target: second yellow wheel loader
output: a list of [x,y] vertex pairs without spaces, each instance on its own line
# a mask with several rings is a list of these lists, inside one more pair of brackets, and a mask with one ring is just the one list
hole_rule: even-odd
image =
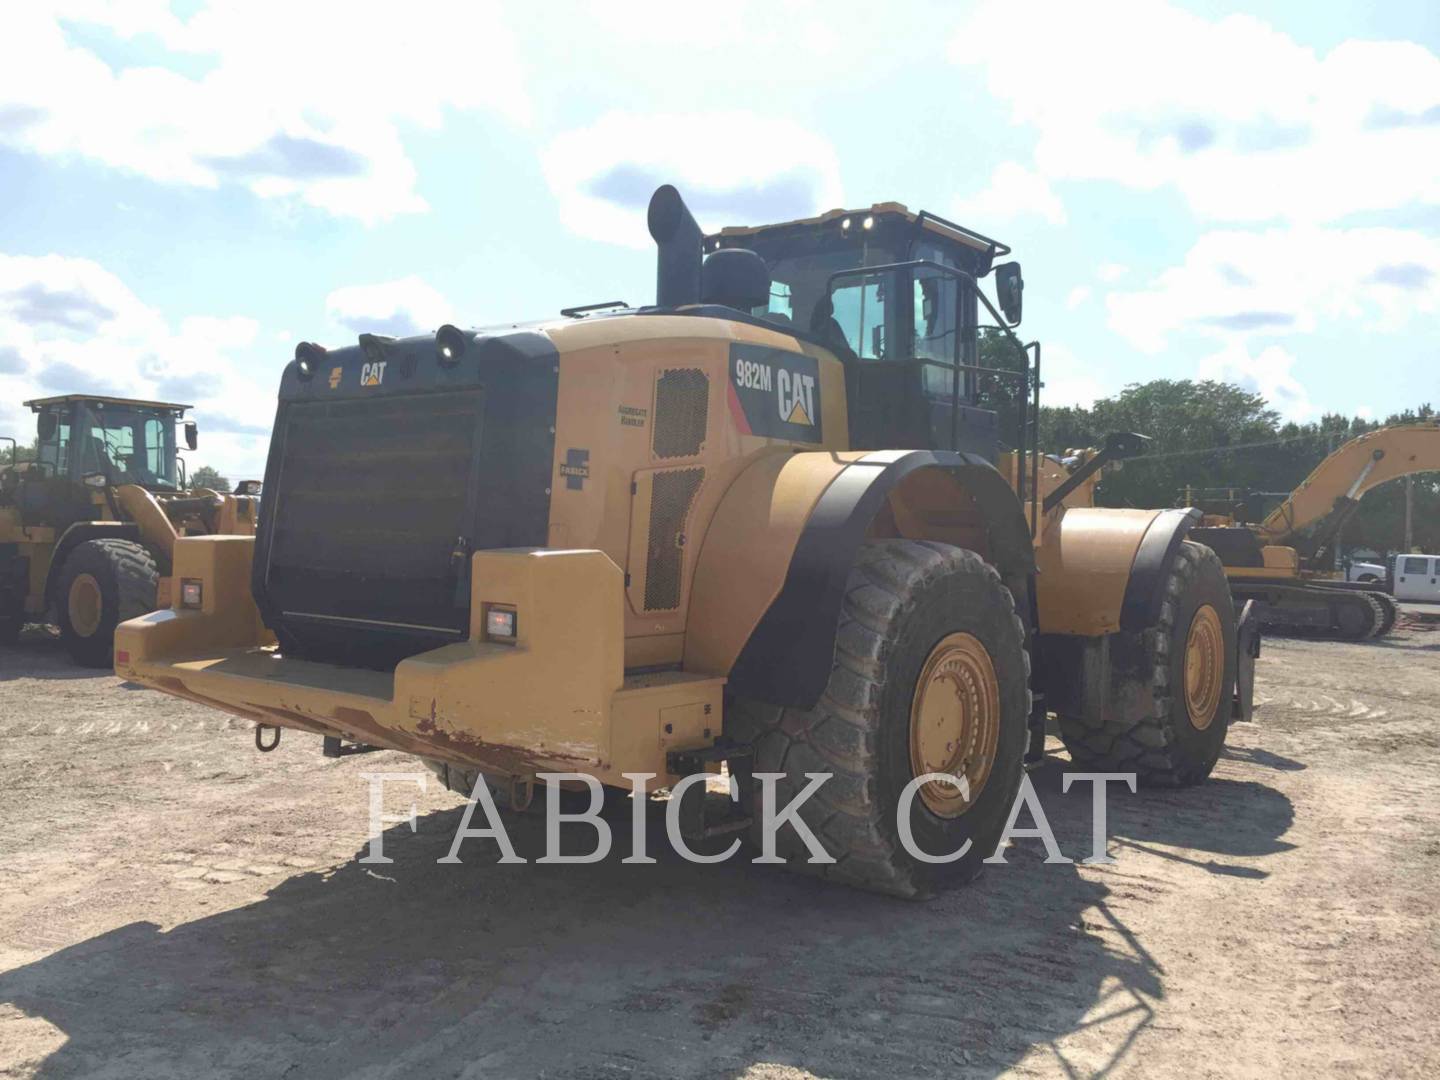
[[[647,217],[659,250],[656,304],[579,307],[540,323],[393,339],[367,334],[343,349],[302,344],[282,377],[258,536],[181,539],[173,608],[125,624],[115,638],[118,674],[270,725],[323,735],[331,753],[359,744],[416,753],[459,792],[483,780],[501,806],[523,809],[541,771],[579,772],[621,790],[629,773],[655,773],[654,788],[727,763],[740,789],[738,818],[687,817],[687,836],[748,829],[760,840],[759,775],[772,775],[784,804],[820,772],[830,778],[800,806],[800,815],[835,861],[817,865],[790,824],[780,830],[777,851],[794,868],[908,897],[972,877],[995,847],[1020,783],[1025,753],[1053,713],[1076,763],[1162,785],[1196,784],[1212,771],[1231,719],[1248,707],[1254,637],[1238,624],[1219,559],[1187,536],[1198,511],[1106,510],[1083,505],[1097,467],[1135,446],[1123,436],[1072,472],[1034,452],[1039,348],[1015,379],[1019,416],[1006,429],[979,400],[979,322],[1019,323],[1023,281],[1005,246],[943,219],[894,204],[703,237],[676,190],[657,190]],[[896,833],[902,819],[922,852],[965,855],[943,866],[918,858]],[[1004,319],[977,285],[993,271]]]
[[67,395],[25,402],[36,417],[36,459],[0,467],[0,644],[12,644],[26,622],[56,622],[65,648],[79,664],[108,667],[113,663],[112,636],[119,622],[170,603],[168,578],[176,541],[180,536],[221,533],[254,535],[258,513],[257,482],[234,494],[186,487],[177,457],[177,426],[182,425],[189,448],[195,449],[196,425],[182,419],[189,405],[90,395]]

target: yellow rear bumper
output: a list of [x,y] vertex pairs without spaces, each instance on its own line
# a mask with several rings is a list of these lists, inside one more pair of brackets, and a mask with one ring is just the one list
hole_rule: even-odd
[[[623,574],[602,551],[522,550],[479,552],[473,556],[472,624],[469,639],[403,660],[391,674],[280,657],[249,593],[252,537],[182,538],[175,547],[176,604],[182,581],[200,580],[203,606],[198,610],[172,608],[126,622],[116,632],[116,673],[153,688],[256,720],[475,766],[494,774],[527,776],[539,771],[578,771],[623,786],[622,771],[666,774],[665,753],[709,745],[719,733],[723,679],[670,672],[625,678],[623,667]],[[479,624],[485,604],[512,605],[518,614],[515,644],[485,641]]]

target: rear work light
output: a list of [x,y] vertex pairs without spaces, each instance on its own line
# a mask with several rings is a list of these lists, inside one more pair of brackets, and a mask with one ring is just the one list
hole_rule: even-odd
[[516,639],[517,618],[515,609],[499,606],[487,606],[485,616],[485,639],[513,644]]
[[198,580],[188,579],[182,581],[181,590],[181,604],[182,608],[198,609],[202,607],[202,582]]

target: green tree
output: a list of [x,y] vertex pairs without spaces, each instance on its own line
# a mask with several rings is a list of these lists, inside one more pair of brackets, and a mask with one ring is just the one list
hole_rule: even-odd
[[1260,396],[1233,385],[1219,382],[1163,379],[1129,386],[1117,396],[1099,400],[1090,408],[1042,409],[1040,433],[1042,450],[1056,454],[1067,449],[1101,445],[1107,434],[1120,431],[1138,432],[1151,438],[1147,454],[1110,471],[1101,487],[1104,505],[1152,507],[1172,505],[1188,486],[1252,488],[1263,478],[1253,465],[1250,449],[1254,443],[1274,441],[1279,417]]
[[[1258,521],[1329,454],[1349,440],[1379,427],[1433,420],[1437,414],[1428,404],[1375,421],[1329,413],[1307,424],[1283,423],[1262,397],[1229,383],[1158,380],[1129,386],[1119,394],[1084,407],[1041,408],[1040,443],[1042,451],[1054,453],[1101,444],[1111,431],[1134,431],[1152,437],[1147,454],[1107,470],[1096,497],[1102,506],[1162,507],[1185,502],[1211,509],[1232,508],[1230,493],[1243,520]],[[1397,480],[1371,491],[1341,533],[1344,547],[1367,547],[1388,555],[1403,545],[1404,480]],[[1430,551],[1440,550],[1440,472],[1413,477],[1413,524],[1415,545]],[[1014,362],[1013,347],[991,345],[988,354],[982,339],[982,363],[1004,366]],[[1002,410],[1012,403],[1001,391],[985,399],[983,381],[981,388],[986,407]]]
[[208,466],[198,467],[190,478],[190,487],[195,488],[208,488],[220,492],[231,492],[231,482],[212,467]]
[[18,458],[18,462],[35,461],[38,456],[39,441],[37,436],[27,447],[23,442],[18,442],[13,450],[8,440],[0,444],[0,466],[14,464]]

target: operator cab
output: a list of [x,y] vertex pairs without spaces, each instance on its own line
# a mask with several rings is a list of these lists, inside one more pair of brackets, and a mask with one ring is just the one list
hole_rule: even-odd
[[[46,475],[97,488],[135,483],[152,491],[180,491],[176,428],[190,405],[101,397],[69,395],[25,402],[37,416],[38,461]],[[197,442],[194,422],[184,423],[187,448],[194,449]]]
[[[179,473],[176,427],[189,405],[80,395],[68,395],[25,402],[36,416],[36,459],[16,466],[0,485],[0,500],[16,503],[26,524],[60,527],[92,517],[92,497],[121,484],[136,484],[156,493],[179,492],[185,481]],[[193,450],[198,441],[194,422],[183,422],[186,445]]]
[[[995,361],[1014,349],[979,294],[977,281],[995,268],[995,258],[1009,253],[1009,247],[924,211],[915,215],[899,203],[882,203],[865,210],[834,210],[815,218],[751,228],[726,228],[703,239],[708,265],[732,249],[750,249],[764,261],[770,276],[769,298],[746,309],[750,315],[823,343],[845,363],[852,448],[969,450],[993,462],[1002,444],[1017,448],[1024,442],[1024,431],[1002,431],[998,411],[1014,412],[1016,400],[1026,397],[1025,356],[1010,356],[1008,366]],[[1006,293],[1006,322],[1019,323],[1019,264],[998,267],[997,281]],[[1011,379],[983,373],[995,366],[1019,367]]]

